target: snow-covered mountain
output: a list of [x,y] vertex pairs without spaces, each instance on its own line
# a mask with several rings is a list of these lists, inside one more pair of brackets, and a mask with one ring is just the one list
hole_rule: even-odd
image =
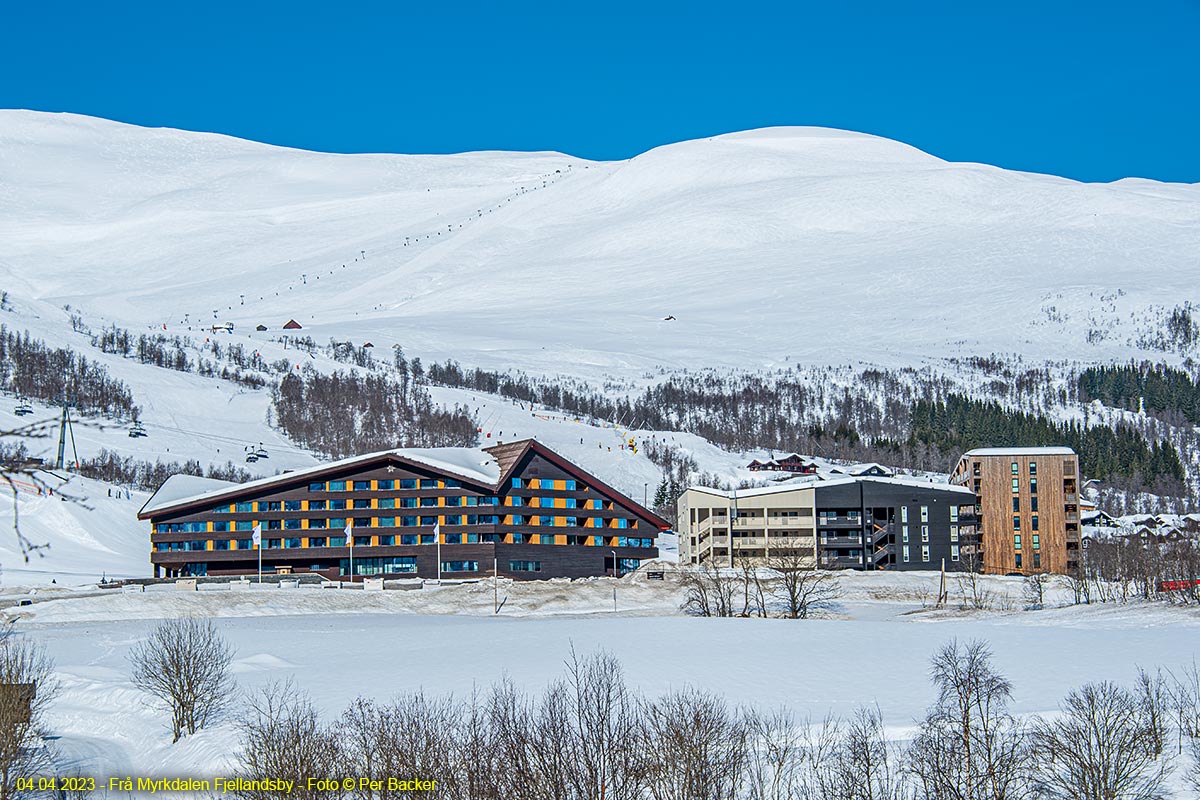
[[[591,387],[646,385],[654,368],[759,370],[797,365],[930,365],[965,385],[976,379],[944,358],[1018,352],[1030,364],[1057,359],[1109,361],[1140,355],[1178,360],[1155,340],[1166,314],[1200,300],[1200,187],[1133,180],[1097,185],[943,160],[879,137],[815,128],[770,128],[661,147],[625,162],[596,163],[556,153],[478,153],[455,155],[330,155],[279,148],[212,134],[143,128],[75,115],[0,110],[0,325],[83,355],[129,386],[150,437],[129,438],[126,422],[93,418],[74,427],[81,459],[106,449],[136,459],[242,465],[246,446],[268,449],[271,457],[244,466],[256,476],[309,465],[319,459],[271,426],[268,390],[143,363],[92,347],[91,334],[112,323],[132,331],[188,337],[196,358],[213,320],[236,323],[235,334],[219,341],[241,344],[267,361],[328,371],[345,365],[278,342],[281,324],[294,318],[317,343],[372,341],[379,361],[390,361],[393,343],[427,362],[450,357],[467,365],[584,378]],[[654,493],[663,468],[621,446],[630,434],[684,451],[701,470],[731,481],[752,479],[745,454],[728,453],[691,434],[628,430],[461,389],[433,387],[434,402],[467,409],[481,427],[480,443],[534,436],[638,498]],[[51,554],[25,564],[13,541],[0,540],[7,581],[42,582],[52,575],[139,574],[145,565],[146,532],[133,516],[144,495],[111,496],[102,483],[80,482],[86,506],[35,497],[22,502],[23,526],[31,540],[53,544]],[[34,402],[50,436],[25,441],[35,456],[54,457],[57,409]],[[13,421],[18,398],[0,396],[0,417]],[[856,371],[842,366],[838,385],[851,386]]]
[[597,163],[555,153],[477,153],[457,155],[330,155],[280,148],[209,134],[143,128],[75,115],[0,110],[0,285],[19,296],[78,307],[135,326],[219,319],[274,328],[294,317],[321,343],[331,337],[403,346],[426,357],[453,356],[465,363],[594,376],[600,372],[633,373],[652,366],[760,366],[854,360],[906,365],[930,356],[1019,352],[1032,359],[1128,357],[1168,310],[1200,296],[1200,186],[1128,180],[1098,185],[938,159],[906,145],[873,136],[816,128],[763,129],[659,147],[628,161]]

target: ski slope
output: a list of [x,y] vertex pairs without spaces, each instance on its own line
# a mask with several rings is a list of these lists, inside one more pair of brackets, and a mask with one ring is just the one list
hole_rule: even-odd
[[1138,352],[1138,337],[1166,309],[1199,297],[1195,288],[1200,246],[1200,187],[1131,179],[1100,185],[942,160],[885,138],[818,128],[771,128],[664,146],[623,162],[594,163],[556,153],[481,153],[430,156],[317,154],[209,134],[143,128],[72,115],[0,111],[0,281],[11,292],[138,325],[233,321],[242,329],[297,319],[314,338],[397,343],[425,358],[455,357],[464,363],[593,377],[609,373],[632,375],[656,366],[768,366],[866,359],[908,365],[932,356],[1019,351],[1028,358],[1124,358]]

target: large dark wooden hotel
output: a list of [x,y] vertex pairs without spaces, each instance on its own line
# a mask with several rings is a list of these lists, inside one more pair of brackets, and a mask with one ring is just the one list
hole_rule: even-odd
[[255,526],[260,526],[263,573],[317,573],[331,579],[351,579],[346,526],[352,526],[354,580],[366,577],[433,577],[439,573],[446,579],[498,575],[521,579],[618,575],[636,569],[641,561],[658,557],[656,537],[669,523],[534,440],[524,440],[483,449],[463,448],[398,449],[365,455],[241,484],[180,475],[168,479],[138,513],[139,519],[151,521],[152,561],[156,577],[256,574],[260,555],[252,539]]

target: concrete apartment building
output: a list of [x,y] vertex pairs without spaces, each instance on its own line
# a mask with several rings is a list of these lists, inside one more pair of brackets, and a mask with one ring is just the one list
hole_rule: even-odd
[[962,456],[951,477],[953,483],[970,489],[976,496],[976,511],[980,524],[981,565],[984,572],[995,574],[1069,573],[1077,567],[1080,554],[1081,531],[1079,458],[1072,449],[1065,447],[975,448]]
[[763,560],[782,553],[802,553],[813,567],[857,569],[940,569],[944,559],[947,569],[956,569],[975,544],[975,496],[969,488],[894,477],[857,476],[825,480],[788,482],[774,486],[734,492],[693,486],[679,499],[677,525],[682,563],[734,566],[745,559]]

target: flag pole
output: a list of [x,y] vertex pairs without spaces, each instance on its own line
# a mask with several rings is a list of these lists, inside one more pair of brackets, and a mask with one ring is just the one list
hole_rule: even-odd
[[261,523],[257,523],[253,529],[252,538],[253,543],[258,551],[258,583],[262,584],[262,552],[261,529]]
[[349,578],[351,583],[353,583],[354,577],[353,544],[353,519],[350,519],[347,524],[345,530],[346,539],[349,546]]
[[434,532],[436,548],[437,574],[437,582],[440,587],[441,580],[441,567],[440,544],[440,521],[435,524]]

